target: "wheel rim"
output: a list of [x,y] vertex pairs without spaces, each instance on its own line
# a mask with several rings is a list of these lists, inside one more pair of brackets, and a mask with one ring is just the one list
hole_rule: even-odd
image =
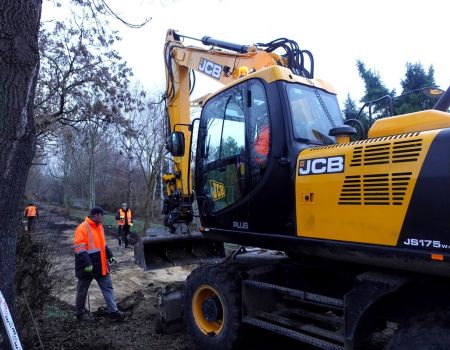
[[[196,290],[193,297],[192,302],[192,306],[193,316],[198,328],[206,335],[219,335],[223,329],[225,316],[223,310],[223,304],[218,292],[212,287],[208,285],[200,285]],[[211,322],[207,320],[203,312],[202,307],[203,303],[209,298],[214,298],[215,296],[220,302],[220,306],[222,310],[221,317],[216,320]]]

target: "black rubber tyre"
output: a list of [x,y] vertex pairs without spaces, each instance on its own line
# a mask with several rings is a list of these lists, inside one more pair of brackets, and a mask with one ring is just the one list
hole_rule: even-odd
[[[243,326],[242,323],[241,298],[241,280],[237,266],[233,263],[227,263],[223,264],[207,266],[198,268],[189,275],[186,282],[185,291],[184,316],[187,329],[199,349],[229,350],[237,347],[241,339]],[[213,314],[216,318],[212,321],[207,320],[208,316],[211,318],[211,314],[206,315],[202,307],[206,302],[210,302],[214,300],[214,310],[221,310]]]
[[435,311],[422,314],[411,318],[400,325],[398,330],[394,333],[393,337],[389,343],[385,348],[385,350],[410,350],[414,349],[427,350],[450,350],[450,310],[445,311]]

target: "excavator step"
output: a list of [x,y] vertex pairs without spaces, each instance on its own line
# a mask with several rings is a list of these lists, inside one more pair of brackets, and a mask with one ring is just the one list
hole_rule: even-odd
[[289,327],[301,332],[309,333],[311,335],[315,335],[344,343],[344,336],[342,332],[339,333],[334,331],[330,331],[307,323],[301,322],[285,317],[273,314],[273,313],[262,312],[258,314],[257,318],[266,320],[270,322]]
[[297,315],[305,318],[322,322],[335,325],[335,326],[342,327],[344,326],[344,321],[343,317],[336,316],[335,314],[321,314],[314,312],[310,312],[300,308],[290,308],[289,311],[290,314]]
[[243,281],[243,307],[244,313],[243,318],[244,322],[303,342],[324,349],[344,349],[345,340],[344,331],[344,300],[307,291],[287,287],[267,282],[249,279]]
[[242,282],[244,286],[252,287],[261,289],[272,290],[280,292],[283,294],[288,295],[307,302],[311,302],[315,304],[321,304],[328,307],[340,310],[342,310],[344,306],[344,303],[342,299],[334,298],[318,294],[295,289],[259,281],[251,280],[246,280]]
[[243,316],[243,322],[254,326],[260,328],[268,330],[273,332],[302,342],[311,345],[315,346],[322,349],[329,350],[343,350],[345,349],[343,345],[335,344],[329,341],[321,339],[317,337],[309,335],[303,332],[296,330],[289,329],[289,328],[274,324],[274,323],[265,321],[249,316]]

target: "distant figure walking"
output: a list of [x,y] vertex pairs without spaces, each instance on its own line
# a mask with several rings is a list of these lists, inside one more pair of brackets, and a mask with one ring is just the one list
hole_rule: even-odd
[[78,280],[76,298],[76,317],[79,322],[85,320],[85,305],[89,287],[93,279],[96,280],[103,295],[112,319],[123,320],[123,314],[118,311],[113,290],[112,280],[109,275],[109,263],[115,262],[111,251],[106,244],[102,222],[103,222],[103,211],[100,207],[95,207],[90,210],[90,214],[85,219],[75,230],[74,241],[75,263],[75,273]]
[[120,246],[123,239],[125,247],[126,249],[128,246],[128,236],[130,232],[130,227],[133,227],[132,212],[130,208],[129,210],[127,203],[122,203],[121,208],[119,208],[118,213],[116,216],[116,218],[118,226],[118,241]]
[[39,216],[37,207],[32,203],[30,202],[26,208],[25,209],[24,213],[24,217],[27,221],[27,231],[30,232],[34,229],[35,223]]

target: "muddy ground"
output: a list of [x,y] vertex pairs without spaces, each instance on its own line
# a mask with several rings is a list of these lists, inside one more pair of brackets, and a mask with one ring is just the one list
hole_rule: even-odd
[[[183,329],[167,334],[161,334],[159,322],[158,293],[161,289],[182,284],[189,273],[196,266],[184,267],[174,267],[148,272],[144,271],[134,263],[134,251],[132,247],[127,249],[118,245],[114,227],[107,229],[107,243],[113,252],[117,263],[112,265],[111,272],[116,298],[120,310],[126,313],[127,317],[122,323],[109,320],[103,297],[95,281],[91,284],[87,307],[90,311],[90,320],[80,323],[75,320],[74,307],[76,279],[74,273],[74,257],[72,247],[73,232],[79,222],[67,219],[58,208],[45,207],[40,211],[41,217],[35,235],[48,243],[48,257],[53,263],[54,286],[50,302],[45,306],[43,314],[36,322],[39,335],[35,343],[34,349],[114,349],[167,349],[174,350],[195,349],[194,344]],[[261,331],[250,329],[242,348],[311,350],[311,347]],[[380,349],[379,338],[364,348],[369,349]]]
[[76,280],[74,272],[74,260],[72,244],[74,229],[80,222],[67,219],[55,208],[46,207],[40,210],[40,217],[35,234],[39,235],[38,239],[49,242],[47,255],[53,264],[53,273],[56,280],[52,294],[52,301],[46,305],[42,317],[37,320],[37,326],[40,338],[36,342],[35,348],[58,349],[192,349],[193,345],[184,331],[163,335],[158,332],[158,291],[168,285],[182,283],[193,267],[186,268],[176,267],[149,272],[145,272],[135,264],[133,247],[126,248],[119,246],[114,234],[115,228],[111,228],[106,237],[108,245],[111,249],[117,262],[111,266],[111,273],[115,294],[119,309],[126,313],[127,317],[125,321],[120,323],[111,321],[108,317],[103,297],[95,281],[91,284],[87,306],[91,313],[91,318],[85,322],[77,322],[74,315],[74,304],[76,289]]

